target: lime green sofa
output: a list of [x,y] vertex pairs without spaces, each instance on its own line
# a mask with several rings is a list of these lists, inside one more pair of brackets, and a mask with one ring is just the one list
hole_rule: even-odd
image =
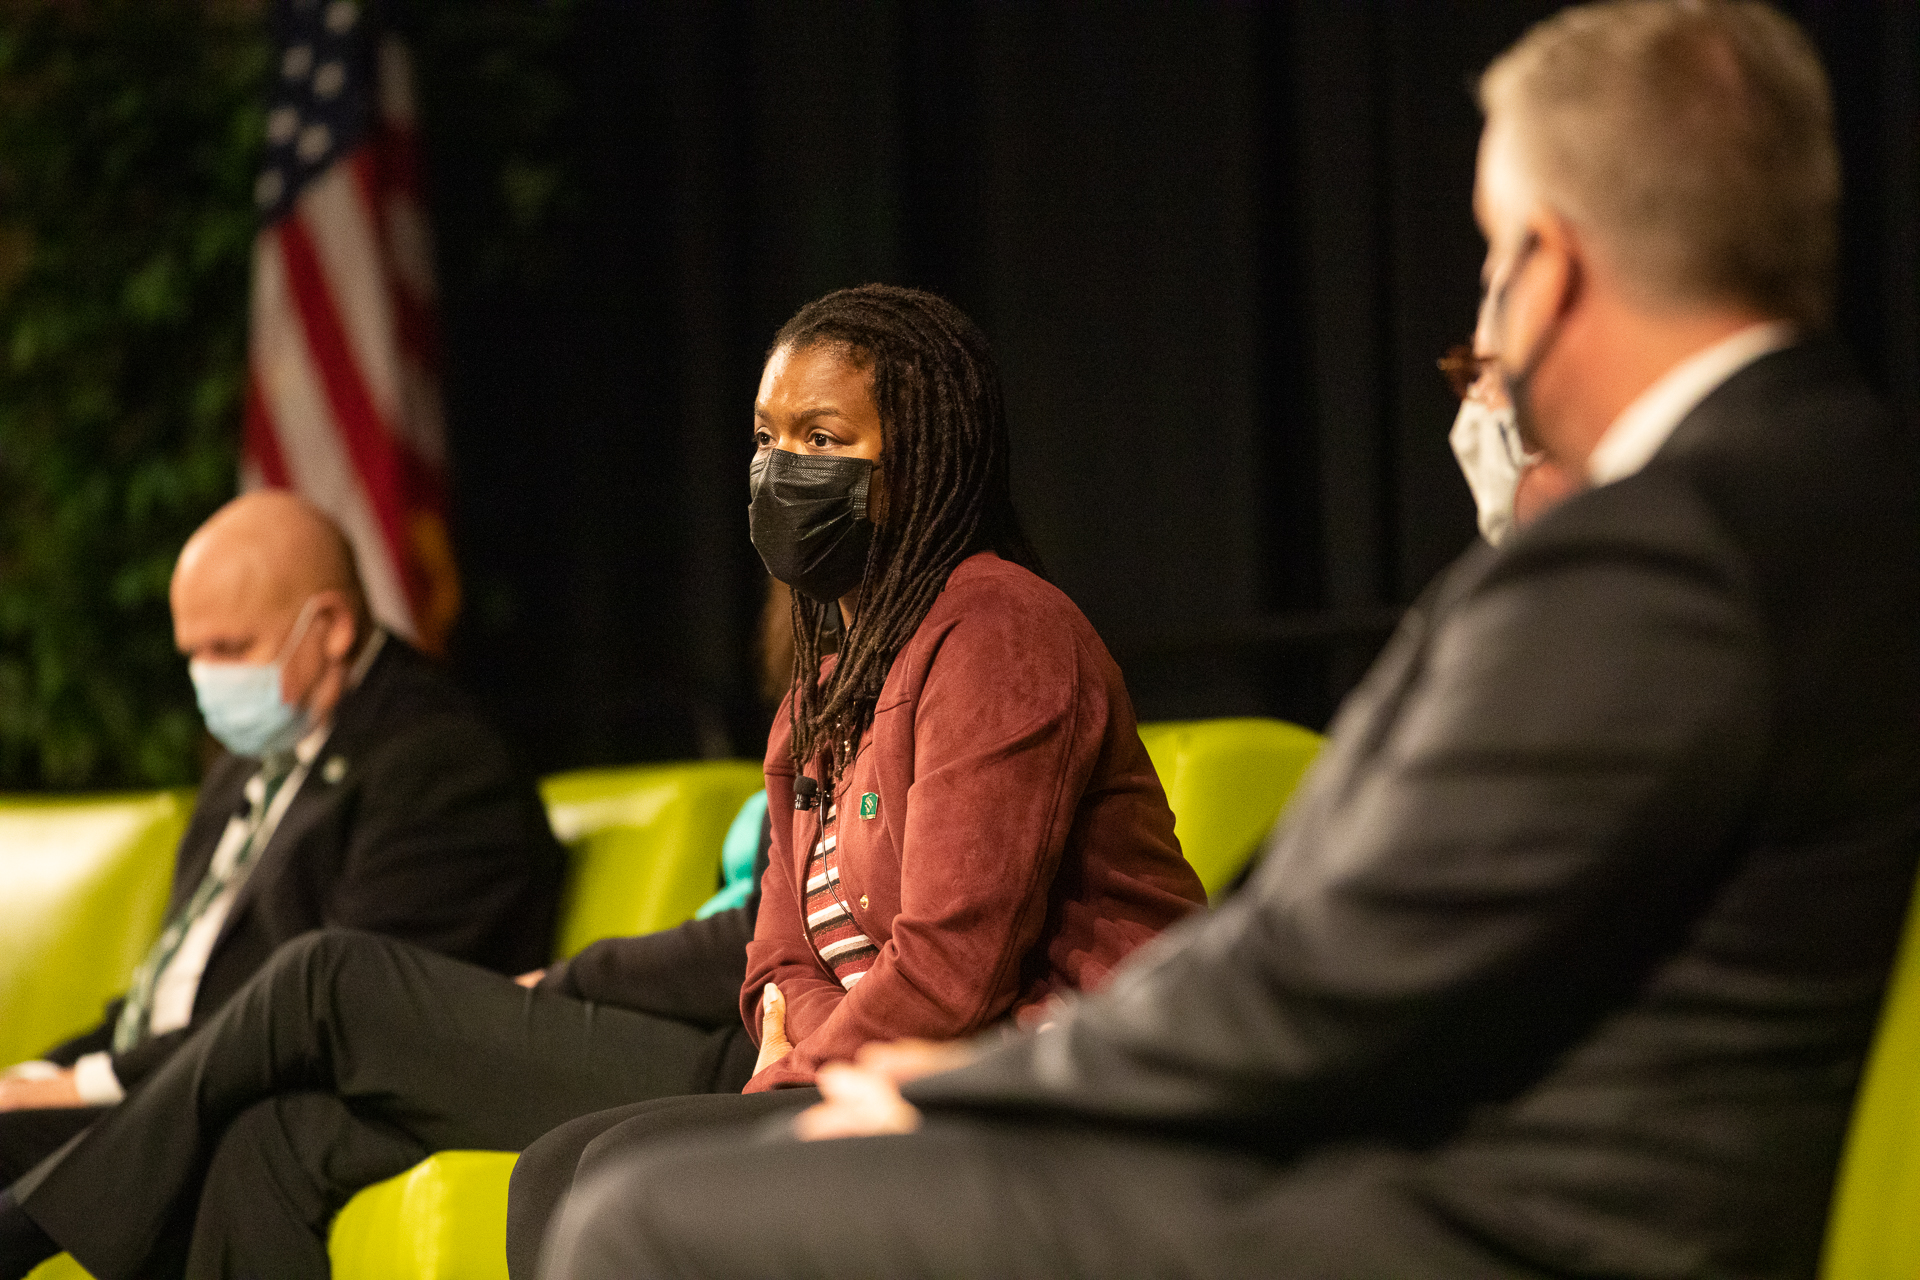
[[556,934],[556,959],[568,958],[598,938],[658,931],[688,920],[718,886],[721,845],[731,820],[743,802],[764,785],[759,761],[727,760],[585,770],[552,776],[540,784],[555,835],[569,848],[569,871]]
[[[512,1153],[453,1151],[437,1154],[404,1174],[361,1192],[337,1215],[328,1246],[338,1280],[504,1280],[505,1206],[507,1182],[515,1157]],[[1320,736],[1281,721],[1247,718],[1142,725],[1141,734],[1176,815],[1176,833],[1209,894],[1217,896],[1237,877],[1257,848],[1319,748]],[[562,923],[563,948],[611,933],[640,931],[597,916],[591,925],[576,919],[575,912],[593,909],[612,888],[598,884],[571,896]],[[705,845],[706,884],[711,885],[721,835],[716,829]],[[566,835],[564,811],[556,805],[555,779],[547,793],[557,832]],[[678,920],[661,920],[646,927],[667,927]]]
[[[129,795],[0,797],[0,1067],[31,1057],[98,1022],[104,1002],[123,991],[160,927],[171,880],[174,852],[191,811],[192,792],[172,791]],[[85,1280],[85,1273],[64,1254],[35,1271],[36,1280]]]
[[1217,901],[1246,868],[1320,749],[1322,736],[1288,722],[1264,718],[1227,718],[1178,722],[1155,722],[1142,725],[1139,732],[1165,789],[1183,851],[1198,874],[1211,900]]
[[[158,927],[176,844],[192,802],[185,792],[127,796],[0,799],[0,1064],[29,1055],[98,1018],[101,1002],[121,989]],[[556,951],[565,957],[599,936],[668,927],[686,917],[711,890],[726,820],[760,781],[752,761],[585,771],[551,778],[542,786],[556,830],[573,851],[572,873]],[[1822,1280],[1911,1280],[1920,1274],[1920,887],[1918,885],[1839,1170],[1821,1270]],[[329,1247],[340,1280],[496,1280],[504,1275],[505,1198],[512,1153],[449,1151],[356,1196],[334,1223]],[[1165,785],[1184,849],[1215,897],[1240,874],[1319,747],[1318,736],[1275,720],[1218,720],[1142,725],[1141,734]],[[63,1254],[35,1271],[33,1280],[87,1280],[86,1273]]]
[[[762,783],[757,763],[729,761],[581,771],[549,778],[541,785],[555,832],[569,847],[571,862],[555,955],[568,957],[598,937],[663,929],[689,917],[716,885],[720,843],[733,812]],[[504,1206],[513,1153],[449,1150],[355,1196],[335,1219],[328,1244],[340,1280],[477,1280],[504,1276]],[[1176,832],[1210,895],[1218,896],[1235,879],[1254,853],[1320,746],[1319,736],[1276,720],[1236,719],[1144,725],[1141,732],[1176,815]],[[161,866],[160,888],[121,970],[101,988],[101,998],[117,991],[158,925],[170,857],[158,856],[152,840],[125,857]],[[73,1280],[85,1273],[64,1255],[36,1271],[35,1280]],[[177,824],[157,847],[167,852],[179,834]],[[172,797],[183,819],[185,798]]]
[[[190,792],[133,797],[0,800],[0,1035],[11,1052],[0,1064],[25,1058],[98,1019],[101,1002],[120,991],[159,928],[176,845],[191,807]],[[579,771],[548,778],[541,786],[554,830],[569,849],[569,872],[556,941],[556,958],[568,957],[598,937],[660,930],[688,918],[718,885],[720,845],[734,812],[763,782],[757,761],[716,761]],[[330,1241],[336,1273],[344,1277],[504,1274],[504,1210],[510,1153],[446,1152],[357,1196],[337,1218]],[[87,1280],[85,1271],[63,1254],[35,1271],[33,1280]],[[59,984],[46,983],[48,972],[61,972]]]
[[130,795],[74,797],[0,797],[0,1067],[29,1058],[97,1023],[105,1001],[122,992],[160,926],[171,879],[173,854],[191,809],[191,792],[161,792]]

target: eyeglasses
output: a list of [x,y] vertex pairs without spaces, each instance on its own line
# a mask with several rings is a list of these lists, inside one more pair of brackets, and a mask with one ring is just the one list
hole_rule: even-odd
[[1470,342],[1453,345],[1436,363],[1457,398],[1464,400],[1474,384],[1494,361],[1495,357],[1476,354]]

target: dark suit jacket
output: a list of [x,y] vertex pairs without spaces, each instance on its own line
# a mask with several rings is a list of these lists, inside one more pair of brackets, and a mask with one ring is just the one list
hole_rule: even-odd
[[[538,968],[549,958],[564,859],[532,783],[511,761],[506,748],[437,665],[391,635],[359,685],[342,696],[324,749],[238,893],[201,978],[189,1027],[152,1038],[112,1061],[119,1079],[131,1088],[257,971],[278,945],[308,930],[337,925],[380,932],[509,974]],[[224,753],[209,770],[178,852],[169,915],[192,896],[258,762]],[[48,1055],[61,1064],[109,1046],[120,1002],[114,1001],[101,1025]]]
[[1336,721],[1329,743],[1249,890],[1213,915],[1172,931],[1051,1032],[1013,1043],[972,1068],[908,1087],[921,1105],[1066,1113],[1248,1144],[1284,1159],[1320,1144],[1360,1141],[1404,1152],[1407,1191],[1474,1235],[1556,1272],[1633,1277],[1813,1275],[1837,1156],[1913,878],[1920,837],[1920,497],[1912,451],[1831,344],[1817,340],[1755,362],[1705,399],[1640,474],[1573,498],[1498,549],[1469,553],[1414,609]]

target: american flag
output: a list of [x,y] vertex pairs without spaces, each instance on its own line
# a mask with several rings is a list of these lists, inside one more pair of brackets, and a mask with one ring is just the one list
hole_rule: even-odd
[[270,14],[276,54],[266,127],[267,152],[254,194],[263,219],[254,254],[242,487],[291,487],[331,514],[352,540],[374,613],[379,620],[431,652],[439,652],[460,605],[460,588],[446,525],[445,461],[430,233],[419,188],[411,72],[402,42],[380,30],[375,6],[353,0],[275,0]]

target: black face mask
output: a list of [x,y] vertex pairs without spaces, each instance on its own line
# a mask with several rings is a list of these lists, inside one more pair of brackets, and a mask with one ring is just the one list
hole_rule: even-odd
[[849,457],[802,455],[772,449],[758,453],[750,467],[749,535],[771,575],[819,602],[835,601],[860,586],[875,526],[866,516],[873,462]]

